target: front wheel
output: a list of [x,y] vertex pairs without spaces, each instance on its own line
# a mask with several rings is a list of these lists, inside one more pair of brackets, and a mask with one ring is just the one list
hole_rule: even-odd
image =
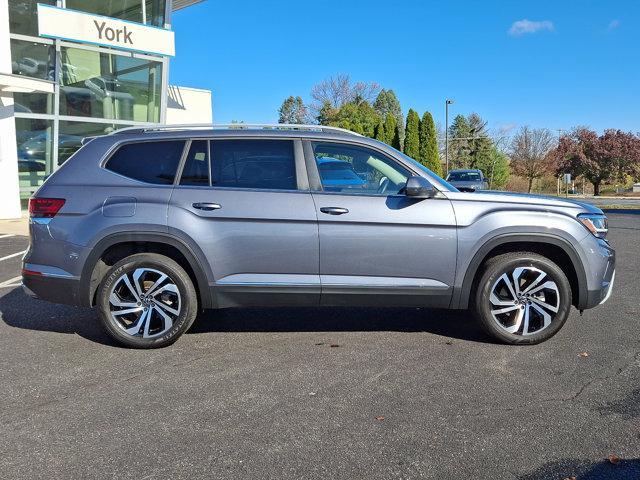
[[547,258],[531,252],[515,252],[496,256],[488,261],[476,289],[475,304],[475,313],[483,329],[498,341],[510,344],[535,344],[545,341],[557,333],[567,320],[572,303],[572,294],[569,281],[559,266]]
[[97,298],[102,325],[110,336],[123,345],[136,348],[157,348],[170,345],[192,325],[197,313],[197,296],[191,279],[182,267],[170,258],[157,254],[143,253],[129,256],[118,262],[109,270],[98,289]]

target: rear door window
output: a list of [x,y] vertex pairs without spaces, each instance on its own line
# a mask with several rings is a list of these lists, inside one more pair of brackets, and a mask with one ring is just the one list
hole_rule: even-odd
[[214,140],[210,142],[212,183],[213,187],[229,187],[255,189],[293,190],[297,189],[293,141],[289,140]]
[[180,179],[180,185],[203,186],[210,186],[209,175],[209,142],[205,140],[194,140],[191,144]]
[[119,174],[145,183],[167,185],[173,184],[181,157],[184,149],[185,141],[181,140],[171,141],[150,141],[124,144],[114,153],[108,161],[105,168]]

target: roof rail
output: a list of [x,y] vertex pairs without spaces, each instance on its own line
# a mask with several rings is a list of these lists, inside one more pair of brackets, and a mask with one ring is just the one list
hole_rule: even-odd
[[338,132],[358,136],[362,135],[343,128],[320,125],[298,124],[254,124],[234,123],[232,124],[187,124],[165,125],[133,126],[115,130],[110,134],[133,133],[143,133],[157,131],[203,130],[285,130],[308,131],[333,132]]

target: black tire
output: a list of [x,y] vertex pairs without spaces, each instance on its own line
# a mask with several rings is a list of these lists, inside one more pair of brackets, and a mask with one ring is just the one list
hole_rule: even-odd
[[[493,338],[503,343],[510,344],[535,344],[543,342],[555,335],[562,328],[568,317],[572,303],[572,292],[568,278],[557,264],[542,255],[530,252],[513,252],[496,256],[487,261],[482,274],[476,286],[474,302],[474,312],[482,328]],[[531,267],[543,271],[547,276],[537,286],[551,280],[557,287],[558,296],[551,290],[549,303],[553,303],[553,307],[557,308],[557,312],[543,308],[552,317],[551,321],[546,328],[541,328],[537,332],[532,326],[532,333],[523,336],[524,325],[523,321],[519,332],[513,333],[508,332],[505,328],[510,326],[514,329],[517,322],[512,320],[519,310],[495,316],[501,320],[506,319],[514,322],[502,328],[492,313],[491,293],[494,287],[505,272],[508,276],[518,267]],[[539,312],[540,303],[527,309],[527,298],[518,298],[517,308],[528,311],[530,315],[540,326],[544,325],[544,317]],[[508,291],[507,285],[503,282],[497,284],[498,288],[502,287],[504,291]],[[500,308],[493,305],[494,312]],[[528,271],[532,278],[534,271]],[[530,299],[528,305],[536,302]],[[526,282],[521,290],[526,290]]]
[[[194,321],[198,312],[198,304],[196,292],[189,276],[181,266],[173,260],[163,255],[152,253],[142,253],[129,256],[119,261],[109,269],[98,288],[96,301],[102,326],[109,335],[120,344],[129,347],[145,349],[165,347],[173,343],[190,328]],[[153,304],[144,311],[150,310],[149,325],[159,325],[157,335],[150,338],[143,338],[144,328],[137,335],[126,333],[123,325],[125,317],[118,316],[120,323],[110,312],[114,308],[110,303],[110,295],[112,288],[123,288],[122,284],[113,286],[126,274],[131,274],[141,268],[160,272],[170,277],[166,282],[176,286],[180,296],[175,295],[179,309],[170,327],[163,322],[163,318],[155,310],[161,309]],[[134,328],[138,324],[133,321],[125,326]],[[138,308],[143,308],[144,304],[137,302]],[[137,313],[131,313],[134,320]],[[125,289],[125,293],[131,291]],[[161,330],[168,327],[166,331]]]

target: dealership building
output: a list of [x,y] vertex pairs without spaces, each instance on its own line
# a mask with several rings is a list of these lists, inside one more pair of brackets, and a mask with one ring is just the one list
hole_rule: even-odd
[[170,60],[175,54],[174,34],[171,28],[171,16],[174,11],[198,3],[202,0],[0,0],[0,218],[18,218],[25,207],[27,200],[43,181],[80,147],[83,138],[104,134],[129,126],[165,123],[212,123],[211,91],[168,85]]

